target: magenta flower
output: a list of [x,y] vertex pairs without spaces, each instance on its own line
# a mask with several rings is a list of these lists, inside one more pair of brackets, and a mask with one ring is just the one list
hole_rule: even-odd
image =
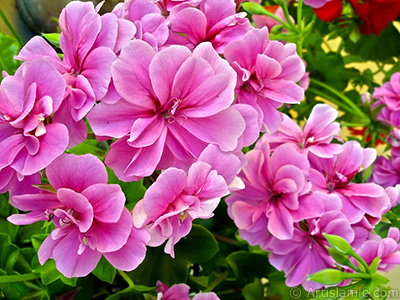
[[[104,98],[107,94],[111,79],[111,65],[116,57],[114,51],[119,51],[125,41],[133,37],[135,30],[132,24],[127,24],[122,21],[118,21],[114,14],[99,15],[93,6],[92,2],[73,1],[64,8],[59,17],[61,30],[60,41],[60,46],[64,54],[62,62],[56,53],[41,37],[33,37],[23,48],[17,58],[24,61],[30,61],[39,57],[47,60],[54,65],[63,76],[67,85],[67,91],[63,102],[60,108],[53,118],[57,121],[66,125],[70,134],[70,141],[69,148],[81,142],[86,138],[87,132],[86,124],[82,120],[97,100]],[[113,98],[118,97],[113,94]]]
[[293,238],[294,223],[306,218],[321,216],[324,208],[322,201],[317,197],[305,195],[311,190],[311,185],[308,181],[309,164],[307,158],[289,145],[279,146],[270,156],[269,143],[262,143],[255,149],[246,154],[248,163],[238,176],[243,180],[245,186],[244,190],[235,191],[226,199],[229,215],[234,221],[239,230],[240,236],[252,245],[259,244],[264,249],[268,232],[278,239],[289,239]]
[[68,144],[68,132],[65,126],[54,121],[51,116],[59,109],[65,92],[65,83],[63,78],[51,64],[41,58],[29,64],[25,63],[19,68],[14,76],[8,76],[3,79],[0,89],[0,148],[3,149],[0,155],[0,191],[13,189],[13,185],[23,181],[24,176],[32,175],[31,180],[25,181],[25,183],[29,182],[25,188],[29,189],[30,183],[38,183],[38,172],[47,166],[57,157],[63,153]]
[[386,238],[382,238],[377,235],[373,235],[373,237],[365,242],[356,252],[370,265],[376,257],[380,257],[379,262],[378,270],[387,272],[392,270],[400,264],[400,259],[399,228],[391,227]]
[[364,216],[368,216],[368,219],[375,224],[379,221],[383,213],[387,211],[390,207],[390,200],[382,187],[372,183],[351,183],[354,176],[371,165],[376,156],[376,150],[371,148],[363,149],[358,142],[350,141],[343,145],[343,149],[341,153],[332,158],[323,158],[310,154],[309,157],[312,168],[310,172],[310,179],[313,185],[313,190],[321,190],[327,193],[334,193],[341,198],[343,206],[342,212],[346,215],[351,224],[359,222]]
[[157,51],[164,45],[168,38],[168,28],[166,20],[161,13],[160,8],[156,5],[156,1],[146,0],[125,0],[125,2],[117,5],[113,10],[113,12],[118,18],[127,20],[133,23],[135,30],[134,38],[146,41],[148,43]]
[[151,175],[155,169],[164,169],[171,166],[176,166],[187,169],[209,143],[218,145],[222,151],[232,151],[236,149],[240,139],[246,128],[246,117],[242,117],[241,110],[231,107],[235,82],[235,74],[225,60],[221,59],[209,43],[202,43],[192,53],[184,46],[172,46],[156,53],[150,45],[140,40],[130,42],[123,50],[113,66],[113,78],[117,90],[123,99],[112,105],[100,103],[88,114],[88,120],[95,134],[99,136],[111,136],[119,139],[111,145],[105,162],[121,180],[130,181]]
[[50,258],[54,258],[58,270],[67,277],[79,277],[88,275],[96,266],[102,255],[115,267],[122,270],[131,270],[137,267],[145,257],[145,244],[149,237],[145,230],[133,228],[130,212],[124,207],[125,197],[119,185],[107,185],[107,172],[100,160],[92,155],[86,155],[78,156],[65,154],[56,159],[45,169],[50,185],[56,192],[47,192],[14,196],[11,200],[12,205],[23,211],[31,211],[25,215],[13,215],[8,218],[10,222],[20,225],[29,224],[41,220],[53,221],[56,227],[43,243],[38,252],[39,261],[42,265]]
[[194,163],[189,169],[187,173],[183,170],[174,168],[170,168],[162,172],[153,185],[147,190],[143,199],[137,203],[133,211],[133,221],[135,226],[139,228],[145,226],[149,231],[151,235],[151,239],[147,244],[151,246],[158,246],[168,240],[165,246],[164,251],[174,257],[174,246],[179,240],[190,232],[193,220],[198,218],[207,219],[213,216],[213,212],[219,203],[221,198],[229,193],[227,185],[231,183],[241,167],[241,161],[233,154],[223,153],[215,146],[211,145],[201,154],[204,161],[200,160]]
[[271,133],[277,130],[283,119],[282,113],[278,112],[277,108],[281,107],[283,103],[298,103],[304,98],[304,90],[295,83],[303,77],[305,70],[305,66],[301,59],[296,52],[296,45],[291,43],[284,45],[278,41],[269,41],[267,28],[261,29],[254,29],[247,33],[242,39],[232,42],[225,48],[224,53],[225,57],[237,73],[236,98],[237,102],[252,105],[258,112],[259,125],[261,131],[267,131]]
[[[252,15],[252,18],[254,22],[254,25],[258,28],[263,28],[264,26],[268,28],[269,32],[271,32],[271,29],[277,25],[281,25],[281,23],[274,19],[268,16],[264,15]],[[286,18],[285,17],[283,11],[281,7],[277,5],[273,5],[275,6],[269,6],[268,9],[277,17],[286,22]],[[287,32],[287,30],[282,28],[282,32]],[[294,24],[295,20],[290,16],[291,19]]]
[[240,38],[248,32],[252,27],[249,21],[245,17],[246,13],[236,13],[236,6],[233,0],[203,0],[198,8],[187,6],[183,8],[179,6],[172,10],[168,18],[168,23],[170,30],[167,45],[184,45],[192,50],[201,43],[207,41],[211,42],[213,46],[218,53],[222,54],[226,45],[232,41]]
[[326,249],[329,244],[323,235],[324,233],[341,236],[350,243],[354,240],[354,233],[349,223],[344,215],[338,211],[328,211],[318,219],[309,219],[300,226],[296,225],[292,239],[288,240],[281,240],[274,237],[270,237],[269,246],[269,251],[271,251],[269,258],[270,263],[277,269],[285,272],[286,278],[286,285],[290,287],[296,286],[300,284],[308,291],[317,289],[322,287],[322,285],[311,281],[307,281],[307,276],[323,269],[335,267],[335,262]]
[[304,0],[304,4],[311,6],[313,8],[320,8],[322,7],[327,3],[333,0]]
[[374,109],[380,106],[385,105],[378,114],[377,119],[390,126],[400,127],[400,72],[392,74],[389,82],[384,83],[381,87],[375,88],[373,95],[373,97],[376,101],[372,106],[371,104],[371,109]]
[[400,158],[399,153],[392,148],[392,155],[390,160],[383,156],[378,157],[373,167],[373,171],[369,180],[369,181],[377,184],[385,188],[389,187],[393,187],[400,183]]
[[168,16],[170,11],[175,7],[178,6],[182,7],[185,6],[191,6],[195,7],[199,5],[202,1],[203,0],[155,0],[154,2],[158,5],[161,10],[163,15]]
[[268,142],[272,150],[280,145],[287,143],[294,144],[298,151],[306,154],[310,152],[320,157],[332,157],[342,151],[342,146],[338,144],[331,144],[332,138],[340,139],[340,124],[334,121],[336,120],[338,113],[335,109],[328,105],[324,104],[317,104],[314,107],[302,130],[297,123],[286,115],[284,115],[283,121],[276,132],[270,135],[265,134],[262,139]]
[[[157,300],[190,300],[189,293],[189,287],[185,284],[176,284],[169,287],[162,283],[163,282],[158,281],[156,285]],[[211,292],[212,293],[201,293],[194,296],[192,300],[219,300],[216,294]]]

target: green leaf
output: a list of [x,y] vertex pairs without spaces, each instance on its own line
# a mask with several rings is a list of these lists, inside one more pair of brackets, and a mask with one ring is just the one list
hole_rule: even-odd
[[400,48],[398,42],[400,39],[400,34],[396,28],[390,23],[389,23],[387,27],[380,33],[381,37],[379,37],[375,34],[371,35],[364,34],[360,36],[360,39],[355,43],[349,39],[344,39],[345,51],[352,55],[357,55],[361,57],[364,61],[379,61],[384,62],[394,57],[400,57]]
[[60,37],[60,33],[42,33],[42,36],[53,45],[58,48],[60,48],[60,45],[59,41]]
[[71,286],[76,286],[76,284],[77,278],[68,278],[66,277],[57,270],[56,265],[54,260],[52,259],[47,260],[45,264],[43,266],[39,263],[37,255],[32,259],[32,271],[35,272],[40,273],[41,280],[43,284],[44,285],[48,285],[54,282],[59,279],[65,284]]
[[278,298],[281,299],[294,299],[298,300],[309,299],[309,293],[301,286],[289,288],[285,282],[286,278],[283,272],[276,271],[268,275],[268,280],[267,295],[272,299]]
[[12,274],[13,269],[19,255],[19,248],[15,245],[11,243],[11,239],[10,236],[2,233],[0,235],[0,268],[4,270],[9,274]]
[[188,261],[177,257],[174,259],[170,257],[170,255],[164,253],[164,246],[153,248],[148,246],[145,260],[140,264],[138,268],[131,272],[126,273],[131,277],[135,284],[150,286],[154,286],[158,280],[169,286],[173,285],[173,284],[185,282],[188,275],[190,264]]
[[[0,30],[0,69],[6,71],[9,75],[13,75],[17,69],[21,64],[21,62],[14,59],[13,57],[17,55],[20,49],[18,41],[14,38],[10,36],[5,35]],[[2,75],[0,72],[0,79],[3,79]]]
[[106,147],[103,142],[99,142],[96,140],[90,139],[86,139],[85,141],[70,149],[65,152],[75,154],[77,155],[92,154],[96,156],[101,159],[105,156],[107,148]]
[[193,263],[202,263],[206,262],[214,256],[219,250],[218,243],[215,239],[213,235],[204,227],[200,225],[193,224],[192,228],[189,234],[178,242],[175,247],[175,256],[185,259]]
[[389,279],[379,274],[374,274],[372,277],[372,283],[375,285],[384,285],[389,283],[390,281]]
[[17,209],[12,206],[9,201],[9,197],[7,192],[6,194],[0,194],[0,233],[2,233],[10,235],[11,239],[11,240],[15,242],[16,238],[19,228],[19,226],[13,224],[8,221],[7,218],[8,217],[13,214],[17,214],[19,213]]
[[99,262],[96,267],[92,272],[96,277],[103,281],[107,282],[111,284],[115,281],[114,280],[116,273],[116,269],[102,256]]
[[357,271],[357,272],[362,271],[352,263],[347,255],[344,255],[338,252],[331,248],[326,248],[328,252],[334,260],[343,266],[348,266]]
[[372,273],[376,273],[379,265],[380,259],[380,257],[376,257],[373,261],[370,266],[371,270]]
[[254,277],[263,278],[261,277],[266,277],[267,272],[271,267],[268,261],[267,256],[254,253],[249,253],[245,251],[239,251],[231,254],[225,259],[231,268],[234,274],[237,278],[242,277],[247,278],[253,280]]
[[251,283],[245,286],[242,292],[243,297],[244,295],[245,300],[255,300],[264,299],[264,287],[261,282],[260,279],[256,278],[254,282],[255,283]]
[[265,15],[266,13],[266,9],[261,5],[257,3],[251,2],[244,2],[246,3],[242,3],[241,5],[245,11],[249,13],[250,14],[261,15]]

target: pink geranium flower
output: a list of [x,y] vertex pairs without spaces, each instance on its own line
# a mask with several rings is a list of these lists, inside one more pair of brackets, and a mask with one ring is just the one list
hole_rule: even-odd
[[349,223],[344,215],[338,211],[332,210],[324,213],[320,218],[314,219],[309,219],[300,226],[296,224],[292,240],[280,240],[274,237],[270,238],[268,251],[271,251],[269,258],[270,263],[279,270],[285,272],[286,278],[286,285],[290,287],[296,286],[300,284],[307,290],[314,290],[322,287],[322,285],[311,281],[307,281],[307,276],[323,269],[335,267],[335,262],[326,249],[329,245],[326,239],[323,235],[324,233],[341,236],[350,243],[354,240],[354,233]]
[[328,105],[324,104],[317,104],[314,107],[308,119],[305,124],[302,130],[299,125],[285,114],[283,121],[276,132],[270,135],[266,134],[261,138],[268,142],[272,150],[280,145],[287,143],[293,144],[299,151],[306,154],[310,152],[320,157],[332,157],[342,151],[342,146],[338,144],[332,144],[331,142],[333,138],[340,139],[340,124],[337,122],[333,122],[336,120],[338,113],[335,109]]
[[346,215],[351,224],[357,223],[366,215],[369,221],[375,224],[379,221],[382,216],[390,207],[390,201],[387,194],[383,188],[373,183],[352,183],[351,181],[356,174],[369,167],[375,159],[376,155],[376,150],[371,148],[363,149],[359,143],[354,141],[350,141],[342,145],[344,146],[342,152],[332,158],[322,158],[312,154],[309,155],[311,165],[310,178],[314,190],[320,190],[338,195],[342,199],[343,208],[342,212]]
[[[169,287],[161,282],[159,280],[156,285],[157,300],[190,300],[189,293],[190,287],[185,284],[176,284]],[[216,294],[211,292],[212,293],[201,293],[194,296],[192,300],[219,300]]]
[[112,105],[100,103],[88,114],[88,120],[95,134],[99,136],[111,136],[119,139],[111,145],[105,162],[121,180],[130,181],[151,175],[155,169],[164,169],[171,166],[188,168],[208,144],[217,144],[223,152],[236,150],[243,133],[245,133],[247,117],[243,117],[240,109],[230,107],[234,97],[235,73],[225,60],[221,59],[209,43],[200,44],[193,52],[182,46],[172,46],[156,53],[150,45],[140,40],[130,42],[123,50],[113,66],[113,77],[116,88],[122,99]]
[[38,175],[33,175],[48,165],[57,157],[63,153],[68,144],[68,132],[65,126],[52,120],[52,115],[60,108],[65,91],[65,83],[62,77],[52,65],[42,58],[28,64],[24,64],[19,68],[14,76],[8,76],[3,79],[0,89],[0,149],[2,149],[0,156],[0,190],[5,191],[13,188],[14,184],[23,180],[24,176],[31,175],[34,182],[38,180]]
[[289,239],[293,238],[294,223],[306,218],[321,216],[323,212],[323,202],[317,197],[306,195],[311,189],[311,185],[308,181],[309,163],[305,156],[297,152],[295,148],[289,145],[283,145],[277,148],[271,155],[268,143],[257,144],[257,149],[250,151],[246,154],[248,163],[238,176],[243,180],[245,186],[244,190],[235,191],[226,199],[229,215],[234,221],[239,230],[240,236],[252,245],[259,244],[264,249],[268,232],[279,239]]
[[99,15],[92,2],[73,1],[66,6],[61,13],[59,19],[61,31],[60,40],[60,46],[64,54],[62,62],[53,48],[40,37],[33,37],[22,49],[17,58],[24,61],[29,61],[39,57],[47,60],[54,65],[63,76],[67,85],[65,99],[53,119],[66,125],[70,134],[70,147],[80,143],[86,138],[87,130],[86,124],[82,121],[97,100],[104,98],[107,94],[111,79],[111,65],[116,57],[114,51],[118,52],[124,42],[133,37],[135,30],[133,24],[128,24],[118,20],[114,14]]
[[241,39],[232,42],[225,47],[224,53],[225,57],[237,73],[237,83],[235,92],[237,102],[251,105],[257,110],[260,130],[267,131],[271,133],[277,130],[283,119],[283,115],[277,109],[285,103],[298,103],[304,98],[304,89],[295,83],[303,77],[305,70],[304,64],[296,52],[296,45],[291,43],[284,45],[278,41],[270,41],[268,35],[268,28],[254,29],[249,32]]
[[379,235],[375,235],[364,243],[356,252],[370,265],[376,257],[380,257],[379,262],[378,270],[387,272],[392,270],[400,264],[400,260],[399,229],[392,226],[389,230],[387,237],[382,239]]
[[133,218],[135,226],[139,228],[145,226],[149,231],[151,235],[151,239],[147,244],[151,246],[158,246],[168,240],[165,246],[165,252],[174,257],[174,246],[179,240],[190,232],[193,220],[198,218],[207,219],[213,216],[213,212],[219,203],[220,199],[228,194],[228,189],[227,184],[231,183],[241,167],[241,161],[233,154],[223,153],[215,146],[211,145],[203,151],[202,158],[190,167],[187,173],[183,170],[174,168],[170,168],[162,172],[153,185],[149,187],[143,199],[137,203],[133,211]]
[[218,53],[222,54],[226,45],[232,41],[240,38],[252,28],[249,21],[245,17],[246,13],[236,13],[236,6],[233,0],[203,0],[198,8],[187,6],[183,8],[179,6],[172,10],[168,18],[168,22],[170,30],[167,45],[184,45],[192,50],[202,42],[209,41]]
[[149,237],[147,232],[142,229],[137,229],[133,226],[131,216],[128,210],[124,207],[125,197],[119,185],[107,185],[107,172],[100,160],[92,155],[86,155],[78,156],[65,154],[57,159],[45,169],[50,184],[55,192],[47,192],[15,196],[11,200],[11,204],[23,211],[31,211],[25,215],[12,215],[7,219],[14,224],[23,225],[42,220],[52,221],[56,227],[43,243],[38,252],[39,261],[42,265],[50,258],[54,258],[58,270],[67,277],[79,277],[88,275],[96,266],[102,255],[115,267],[122,270],[131,270],[137,267],[145,257],[145,244]]
[[115,6],[113,13],[121,19],[124,19],[131,22],[135,28],[134,38],[146,41],[148,43],[157,51],[164,45],[168,38],[168,28],[166,20],[161,13],[160,8],[156,5],[156,1],[148,0],[124,0],[126,1]]
[[389,187],[393,187],[400,183],[400,157],[399,148],[391,148],[391,158],[389,159],[383,156],[378,157],[373,167],[373,171],[370,178],[368,180],[381,186],[385,188]]

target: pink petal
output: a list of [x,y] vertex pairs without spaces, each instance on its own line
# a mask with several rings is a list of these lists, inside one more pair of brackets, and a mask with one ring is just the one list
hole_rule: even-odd
[[80,238],[80,234],[78,230],[74,228],[71,228],[67,235],[60,240],[55,246],[52,252],[52,256],[56,262],[56,266],[59,271],[65,276],[69,278],[76,277],[83,277],[88,275],[95,268],[101,257],[101,253],[93,250],[86,246],[82,254],[78,254],[78,252],[82,242]]
[[63,155],[58,158],[50,165],[46,168],[46,173],[50,183],[55,189],[65,188],[69,188],[79,193],[92,185],[99,184],[106,184],[108,180],[107,172],[103,163],[96,157],[90,154],[80,155],[68,154],[70,155]]
[[116,223],[120,219],[122,211],[123,211],[125,202],[125,196],[121,189],[119,185],[114,184],[110,184],[99,183],[90,186],[83,191],[82,190],[82,195],[86,197],[92,206],[94,214],[94,218],[98,221],[106,223]]
[[133,226],[130,235],[125,245],[120,249],[116,251],[112,252],[104,253],[104,257],[116,268],[123,271],[130,271],[138,267],[140,263],[144,260],[146,252],[146,248],[145,243],[149,241],[150,236],[146,229],[138,229]]
[[[220,146],[221,150],[226,151],[230,151],[235,149],[237,145],[238,139],[241,136],[245,129],[245,123],[239,112],[231,107],[212,116],[204,118],[189,118],[183,125],[184,128],[197,137],[207,143],[214,143]],[[218,128],[218,130],[212,130],[212,128]]]

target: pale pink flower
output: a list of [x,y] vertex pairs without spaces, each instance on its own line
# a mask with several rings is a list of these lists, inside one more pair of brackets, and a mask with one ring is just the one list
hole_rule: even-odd
[[294,229],[293,239],[287,240],[280,240],[274,237],[270,238],[268,251],[271,251],[269,258],[270,263],[277,269],[285,272],[286,280],[285,282],[287,286],[292,287],[301,284],[307,290],[314,290],[322,287],[322,285],[315,282],[308,281],[307,277],[312,274],[321,270],[335,267],[335,262],[326,249],[329,245],[326,239],[323,235],[324,233],[341,236],[350,244],[354,238],[354,233],[349,223],[346,218],[341,212],[333,210],[325,212],[320,218],[314,219],[308,219],[301,226],[297,225]]
[[392,154],[390,159],[383,156],[379,156],[375,162],[373,167],[373,171],[368,181],[375,183],[385,188],[389,187],[393,187],[400,183],[400,157],[398,151],[394,151],[393,152],[394,148],[392,148]]
[[336,119],[338,114],[337,110],[326,104],[316,104],[313,109],[302,130],[296,122],[286,115],[284,115],[284,118],[277,131],[270,135],[266,134],[261,138],[269,143],[272,150],[285,143],[293,144],[298,150],[299,152],[307,154],[309,151],[319,157],[332,157],[342,151],[342,146],[338,144],[332,144],[331,141],[335,138],[340,140],[340,125],[338,122],[334,122]]
[[380,186],[373,183],[353,183],[351,182],[355,175],[370,166],[376,158],[376,150],[371,148],[363,149],[359,143],[355,141],[350,141],[342,145],[344,150],[332,158],[322,158],[310,153],[308,157],[312,168],[310,172],[310,179],[313,185],[313,190],[319,190],[338,195],[341,198],[343,206],[342,212],[346,215],[351,224],[358,223],[363,217],[368,217],[369,222],[376,224],[387,210],[390,206],[390,201],[384,189]]
[[392,226],[389,230],[387,237],[382,239],[381,237],[375,234],[360,247],[356,252],[366,261],[369,266],[377,256],[380,258],[379,261],[378,270],[387,272],[394,269],[400,264],[400,260],[399,229]]
[[[124,48],[113,66],[113,77],[116,88],[122,99],[112,105],[100,103],[88,114],[88,120],[95,134],[99,136],[111,136],[119,139],[112,144],[106,158],[106,163],[122,181],[130,181],[151,175],[155,169],[163,169],[173,166],[188,168],[208,144],[218,145],[222,151],[235,151],[245,131],[248,118],[244,116],[241,108],[230,107],[234,97],[235,73],[226,61],[222,60],[209,43],[200,44],[193,52],[182,46],[171,46],[156,53],[150,45],[140,40],[133,40]],[[254,138],[255,134],[245,134]]]
[[305,70],[304,64],[296,52],[296,45],[291,43],[284,45],[278,41],[270,41],[268,35],[268,28],[262,29],[254,29],[247,33],[244,37],[239,40],[233,41],[226,46],[224,52],[225,57],[237,73],[237,83],[235,92],[237,96],[236,101],[239,103],[248,104],[252,106],[257,110],[260,129],[262,131],[267,131],[271,133],[277,130],[283,119],[282,113],[276,110],[285,103],[291,104],[300,102],[304,96],[304,89],[295,83],[300,80],[304,74]]
[[[161,282],[159,280],[156,285],[157,300],[190,300],[189,295],[189,287],[185,284],[176,284],[169,287]],[[193,300],[220,300],[215,293],[209,292],[211,293],[202,293],[196,294],[193,298]]]
[[12,197],[11,204],[23,211],[31,211],[27,214],[10,216],[8,220],[14,224],[23,225],[42,220],[52,221],[56,227],[48,237],[43,242],[38,252],[39,262],[43,265],[50,257],[55,260],[57,269],[67,277],[79,277],[88,275],[96,266],[102,255],[115,267],[122,270],[129,271],[137,267],[145,257],[145,244],[149,237],[147,232],[143,229],[137,229],[133,225],[130,213],[124,206],[125,202],[125,197],[119,185],[107,185],[107,171],[99,159],[92,155],[77,156],[64,154],[55,160],[45,169],[50,185],[46,190],[54,189],[54,192],[46,192],[16,196]]
[[327,3],[333,0],[304,0],[304,4],[311,6],[313,8],[320,8],[322,7]]
[[165,19],[155,1],[149,0],[125,0],[125,3],[120,3],[113,9],[113,13],[121,20],[121,19],[129,21],[134,25],[135,29],[134,38],[146,41],[148,43],[157,51],[164,45],[168,38],[168,28],[166,19]]
[[[111,80],[111,65],[115,59],[117,53],[125,42],[133,37],[135,30],[134,25],[125,20],[120,21],[115,15],[110,13],[100,16],[91,2],[72,1],[61,12],[59,19],[61,31],[60,40],[60,46],[64,54],[63,61],[59,58],[56,52],[40,37],[33,37],[22,49],[16,58],[25,61],[30,61],[39,57],[47,60],[54,65],[63,76],[67,85],[67,89],[64,101],[54,117],[55,121],[66,125],[70,134],[70,141],[69,148],[81,142],[86,138],[87,132],[86,124],[82,120],[93,106],[95,102],[107,96]],[[114,102],[118,96],[114,93],[112,97]]]
[[203,0],[153,0],[159,7],[161,10],[163,15],[168,16],[170,11],[175,7],[177,6],[184,7],[191,6],[195,7],[199,5]]
[[[264,15],[252,15],[252,18],[256,27],[258,28],[267,27],[270,32],[273,27],[281,25],[281,23],[274,19],[268,16]],[[275,5],[271,6],[266,6],[265,8],[279,18],[286,23],[286,21],[282,8],[278,5]],[[291,19],[294,24],[295,20],[290,16]],[[282,32],[287,32],[287,30],[283,28]]]
[[162,172],[155,182],[149,188],[146,192],[144,198],[135,205],[133,212],[133,221],[135,226],[139,228],[145,226],[149,231],[151,235],[151,239],[147,244],[151,246],[158,246],[168,240],[165,246],[164,251],[174,257],[174,246],[180,239],[188,234],[191,229],[192,221],[198,218],[207,219],[213,216],[213,212],[219,203],[222,196],[228,195],[228,186],[233,180],[235,176],[239,171],[241,166],[240,160],[233,154],[223,153],[215,146],[211,145],[203,151],[201,159],[193,164],[187,173],[183,170],[174,168],[170,168]]
[[240,38],[252,28],[248,19],[245,18],[246,13],[236,13],[236,6],[233,0],[203,0],[200,4],[199,8],[188,6],[183,8],[178,6],[170,12],[168,19],[168,23],[170,30],[167,45],[184,45],[192,50],[202,42],[209,41],[218,53],[222,54],[226,45],[232,41]]
[[4,192],[13,188],[16,183],[22,188],[24,176],[32,175],[30,180],[25,181],[25,188],[29,190],[30,183],[37,183],[38,177],[38,172],[47,166],[57,157],[63,153],[68,144],[68,132],[65,126],[54,121],[51,117],[60,107],[65,91],[65,83],[62,77],[52,65],[43,59],[37,59],[30,63],[23,64],[17,71],[15,76],[6,76],[1,83],[0,92],[0,149],[2,149],[0,157],[0,190]]
[[289,239],[293,238],[294,223],[306,218],[316,217],[322,215],[324,207],[320,197],[313,195],[307,195],[311,189],[311,184],[308,180],[309,164],[305,156],[297,152],[295,148],[289,145],[279,146],[271,155],[268,143],[263,143],[245,155],[249,163],[242,170],[238,177],[244,181],[245,188],[238,191],[233,191],[226,201],[228,205],[228,213],[239,229],[240,236],[252,245],[259,244],[264,250],[268,232],[279,239]]

